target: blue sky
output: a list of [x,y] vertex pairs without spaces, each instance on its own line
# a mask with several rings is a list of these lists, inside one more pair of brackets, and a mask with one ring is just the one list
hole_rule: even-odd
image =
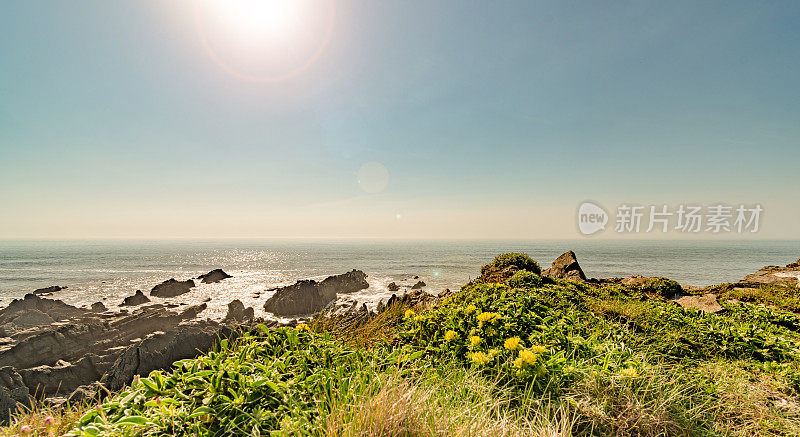
[[[75,2],[2,2],[0,10],[0,206],[0,237],[250,237],[561,238],[578,236],[573,216],[579,203],[590,198],[612,210],[617,204],[742,203],[764,205],[765,217],[760,238],[799,238],[797,194],[800,136],[800,4],[794,2],[623,2],[333,1],[336,16],[326,47],[308,68],[289,79],[265,83],[242,80],[216,65],[200,42],[194,18],[197,1]],[[378,193],[366,193],[358,183],[358,169],[367,162],[380,162],[389,173],[388,185]]]

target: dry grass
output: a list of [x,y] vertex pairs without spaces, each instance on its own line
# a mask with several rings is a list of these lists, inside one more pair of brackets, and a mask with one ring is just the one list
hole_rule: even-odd
[[[0,437],[13,436],[18,436],[23,434],[21,431],[24,426],[29,427],[31,436],[58,436],[63,435],[72,429],[74,425],[85,413],[87,406],[83,406],[59,408],[53,408],[42,405],[30,411],[23,410],[13,417],[11,422],[8,426],[0,427]],[[48,426],[47,419],[52,418],[52,422]]]
[[499,388],[472,374],[454,372],[445,377],[415,382],[395,377],[388,377],[369,391],[358,396],[352,404],[337,406],[326,420],[323,429],[325,435],[347,437],[454,436],[532,436],[543,437],[570,436],[574,418],[563,408],[556,408],[548,404],[539,403],[523,416],[516,414],[524,410],[508,408],[514,400],[505,389]]
[[368,348],[378,343],[391,342],[398,331],[398,326],[402,325],[404,313],[408,307],[401,304],[394,304],[380,313],[369,319],[365,323],[357,324],[349,323],[340,317],[335,316],[315,317],[309,324],[314,331],[321,332],[327,331],[345,343],[355,347]]

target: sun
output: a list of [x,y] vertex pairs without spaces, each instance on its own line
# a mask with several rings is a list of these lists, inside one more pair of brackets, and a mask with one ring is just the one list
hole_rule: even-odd
[[196,3],[195,19],[200,40],[211,59],[224,70],[244,80],[260,82],[278,81],[293,77],[303,72],[319,57],[330,40],[334,19],[334,0],[204,0]]
[[298,29],[307,10],[308,3],[304,1],[292,0],[218,0],[213,2],[221,20],[227,24],[231,30],[240,33],[242,37],[260,39],[287,39]]

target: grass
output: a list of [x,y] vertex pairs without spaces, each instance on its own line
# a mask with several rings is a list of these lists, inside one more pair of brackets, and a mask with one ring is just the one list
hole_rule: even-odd
[[[588,435],[650,436],[675,435],[800,435],[800,316],[790,310],[792,294],[782,289],[762,302],[759,295],[724,303],[725,312],[712,315],[684,309],[658,296],[663,293],[611,284],[597,285],[560,280],[539,281],[533,272],[520,274],[511,284],[474,282],[432,308],[409,308],[398,305],[357,325],[338,317],[319,318],[296,328],[266,329],[241,337],[195,359],[180,361],[169,371],[151,373],[100,404],[59,411],[42,410],[20,415],[0,435],[13,435],[25,423],[44,436],[43,417],[52,415],[56,422],[51,431],[85,435],[298,435],[362,436],[515,435],[547,436]],[[781,295],[788,297],[784,305],[774,305]]]

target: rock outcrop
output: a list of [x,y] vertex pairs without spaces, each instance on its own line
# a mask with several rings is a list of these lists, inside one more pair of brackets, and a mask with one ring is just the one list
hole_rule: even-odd
[[150,299],[146,296],[144,294],[141,290],[137,290],[134,295],[124,298],[123,303],[119,306],[136,306],[151,302]]
[[57,292],[69,288],[66,286],[51,286],[49,287],[48,287],[37,289],[32,293],[34,294],[47,294]]
[[427,284],[423,281],[419,280],[421,281],[416,282],[411,288],[413,290],[420,290],[424,288]]
[[[197,316],[207,308],[205,304],[188,307],[181,312],[169,311],[166,305],[157,304],[140,307],[130,313],[100,313],[73,307],[60,301],[41,298],[30,293],[23,299],[14,301],[6,308],[0,311],[0,327],[8,338],[0,347],[0,420],[17,402],[24,402],[31,395],[57,403],[70,399],[79,400],[99,394],[96,384],[101,378],[115,384],[128,380],[135,374],[146,374],[151,370],[168,367],[172,362],[207,351],[218,337],[232,333],[232,326],[211,321],[197,321]],[[137,361],[133,366],[130,358],[134,354]]]
[[203,283],[215,283],[223,280],[232,277],[232,276],[228,274],[221,269],[215,269],[203,275],[201,275],[197,278]]
[[766,266],[752,274],[748,275],[739,282],[736,286],[750,286],[773,285],[793,286],[796,287],[800,286],[800,260],[797,262],[791,263],[784,267],[776,266]]
[[543,271],[542,276],[546,277],[582,281],[586,281],[587,279],[578,262],[574,252],[570,250],[560,256],[553,262],[551,267]]
[[358,270],[353,270],[344,274],[330,276],[319,282],[312,280],[300,280],[294,284],[276,289],[275,293],[266,302],[263,308],[267,311],[280,316],[290,316],[315,313],[323,309],[337,298],[337,293],[351,293],[370,287],[366,280],[367,275],[363,272]]
[[724,308],[718,303],[716,294],[704,294],[706,295],[698,296],[690,295],[681,297],[675,300],[675,303],[686,309],[695,309],[707,313],[713,314],[723,312]]
[[106,306],[101,302],[97,302],[93,303],[90,308],[92,312],[104,312],[108,310]]
[[194,281],[190,279],[185,281],[178,281],[173,278],[157,285],[151,290],[150,295],[155,297],[166,298],[175,297],[189,292],[195,285]]
[[228,323],[244,323],[252,321],[254,318],[254,309],[251,307],[245,308],[244,304],[240,300],[236,299],[228,304],[228,311],[223,322]]
[[394,282],[392,282],[387,285],[387,290],[391,292],[394,292],[399,291],[400,287]]

